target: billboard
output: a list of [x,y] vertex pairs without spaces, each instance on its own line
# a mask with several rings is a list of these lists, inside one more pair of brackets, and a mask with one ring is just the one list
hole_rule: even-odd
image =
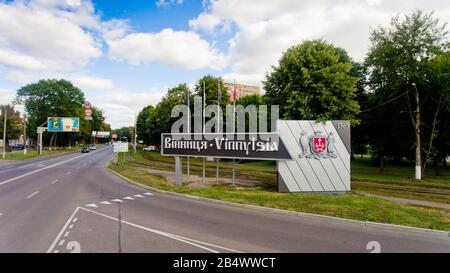
[[78,132],[79,130],[79,118],[73,117],[48,117],[47,124],[47,128],[48,132]]
[[96,137],[99,138],[109,138],[110,136],[110,132],[104,131],[97,131],[96,133]]
[[128,142],[114,142],[113,145],[113,150],[115,153],[118,152],[128,152]]

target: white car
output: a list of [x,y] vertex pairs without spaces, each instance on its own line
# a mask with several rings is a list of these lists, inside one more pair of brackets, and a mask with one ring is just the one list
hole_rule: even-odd
[[157,150],[156,146],[147,146],[149,147],[145,147],[141,150],[146,151],[157,151]]
[[96,150],[96,146],[92,145],[94,146],[90,146],[89,149],[92,150]]

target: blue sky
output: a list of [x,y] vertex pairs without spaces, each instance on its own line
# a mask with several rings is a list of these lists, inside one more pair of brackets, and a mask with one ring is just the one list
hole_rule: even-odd
[[104,110],[107,120],[114,128],[131,125],[135,114],[145,105],[156,104],[169,88],[183,82],[192,86],[196,80],[208,73],[241,83],[259,85],[287,48],[308,39],[322,38],[347,50],[354,59],[359,61],[363,59],[370,45],[369,38],[370,29],[388,23],[390,17],[420,8],[428,12],[435,11],[435,16],[443,22],[450,17],[450,7],[446,0],[427,0],[399,1],[375,0],[319,1],[295,0],[78,0],[0,0],[0,104],[7,103],[13,99],[17,89],[26,84],[48,78],[66,78],[82,89],[92,104]]

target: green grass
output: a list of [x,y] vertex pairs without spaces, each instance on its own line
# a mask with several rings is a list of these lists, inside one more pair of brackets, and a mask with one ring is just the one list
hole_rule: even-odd
[[[384,174],[380,174],[379,169],[373,166],[369,158],[358,159],[351,161],[352,181],[352,189],[362,193],[368,193],[394,197],[413,199],[446,203],[450,204],[450,173],[449,169],[444,170],[444,176],[435,176],[433,168],[428,168],[425,179],[420,181],[413,179],[414,171],[414,167],[409,165],[409,162],[389,163],[384,170]],[[274,161],[237,161],[236,168],[236,177],[260,181],[269,189],[276,189],[276,165]],[[135,154],[131,152],[127,154],[127,159],[132,162],[134,166],[149,167],[153,169],[162,170],[173,171],[174,165],[174,157],[165,157],[156,152],[146,152],[140,151]],[[232,174],[232,169],[231,160],[221,160],[220,169],[220,177],[231,178]],[[190,158],[191,174],[198,175],[202,175],[202,159],[198,158]],[[207,162],[206,167],[206,176],[215,176],[216,168],[216,162]],[[185,167],[186,159],[183,159],[183,166]]]
[[184,184],[179,186],[167,183],[164,178],[133,167],[128,165],[120,164],[110,164],[109,167],[113,170],[136,182],[152,187],[164,190],[210,198],[227,201],[302,212],[318,214],[357,220],[362,220],[385,223],[443,230],[450,230],[450,210],[429,208],[405,205],[377,198],[367,197],[353,193],[336,195],[328,194],[279,193],[270,188],[231,187],[220,185],[208,187],[195,188],[189,187]]
[[[15,151],[11,153],[7,154],[5,160],[25,160],[33,158],[38,157],[38,155],[36,150],[28,150],[26,155],[22,152],[24,151]],[[54,155],[65,152],[77,150],[78,148],[73,147],[71,148],[63,148],[55,150],[43,150],[43,152],[42,156],[49,156]],[[0,161],[4,159],[0,157]]]

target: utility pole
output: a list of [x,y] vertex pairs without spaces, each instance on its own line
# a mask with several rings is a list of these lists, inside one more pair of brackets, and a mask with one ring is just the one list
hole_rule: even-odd
[[6,126],[7,118],[7,108],[5,105],[4,114],[4,120],[3,137],[3,159],[7,158],[6,157],[6,134],[7,124]]
[[134,149],[134,153],[136,153],[137,139],[136,141],[137,137],[137,114],[135,115],[134,130],[134,143],[133,147]]
[[416,93],[416,103],[415,120],[415,124],[416,148],[416,152],[415,150],[416,155],[415,162],[416,160],[415,173],[415,179],[420,180],[422,179],[421,160],[421,150],[420,129],[420,110],[419,97],[419,93],[417,87],[415,83],[412,83],[415,89]]
[[27,123],[26,117],[27,119],[26,114],[24,114],[24,147],[23,152],[25,156],[27,153],[27,142],[26,127],[27,126],[26,121]]

